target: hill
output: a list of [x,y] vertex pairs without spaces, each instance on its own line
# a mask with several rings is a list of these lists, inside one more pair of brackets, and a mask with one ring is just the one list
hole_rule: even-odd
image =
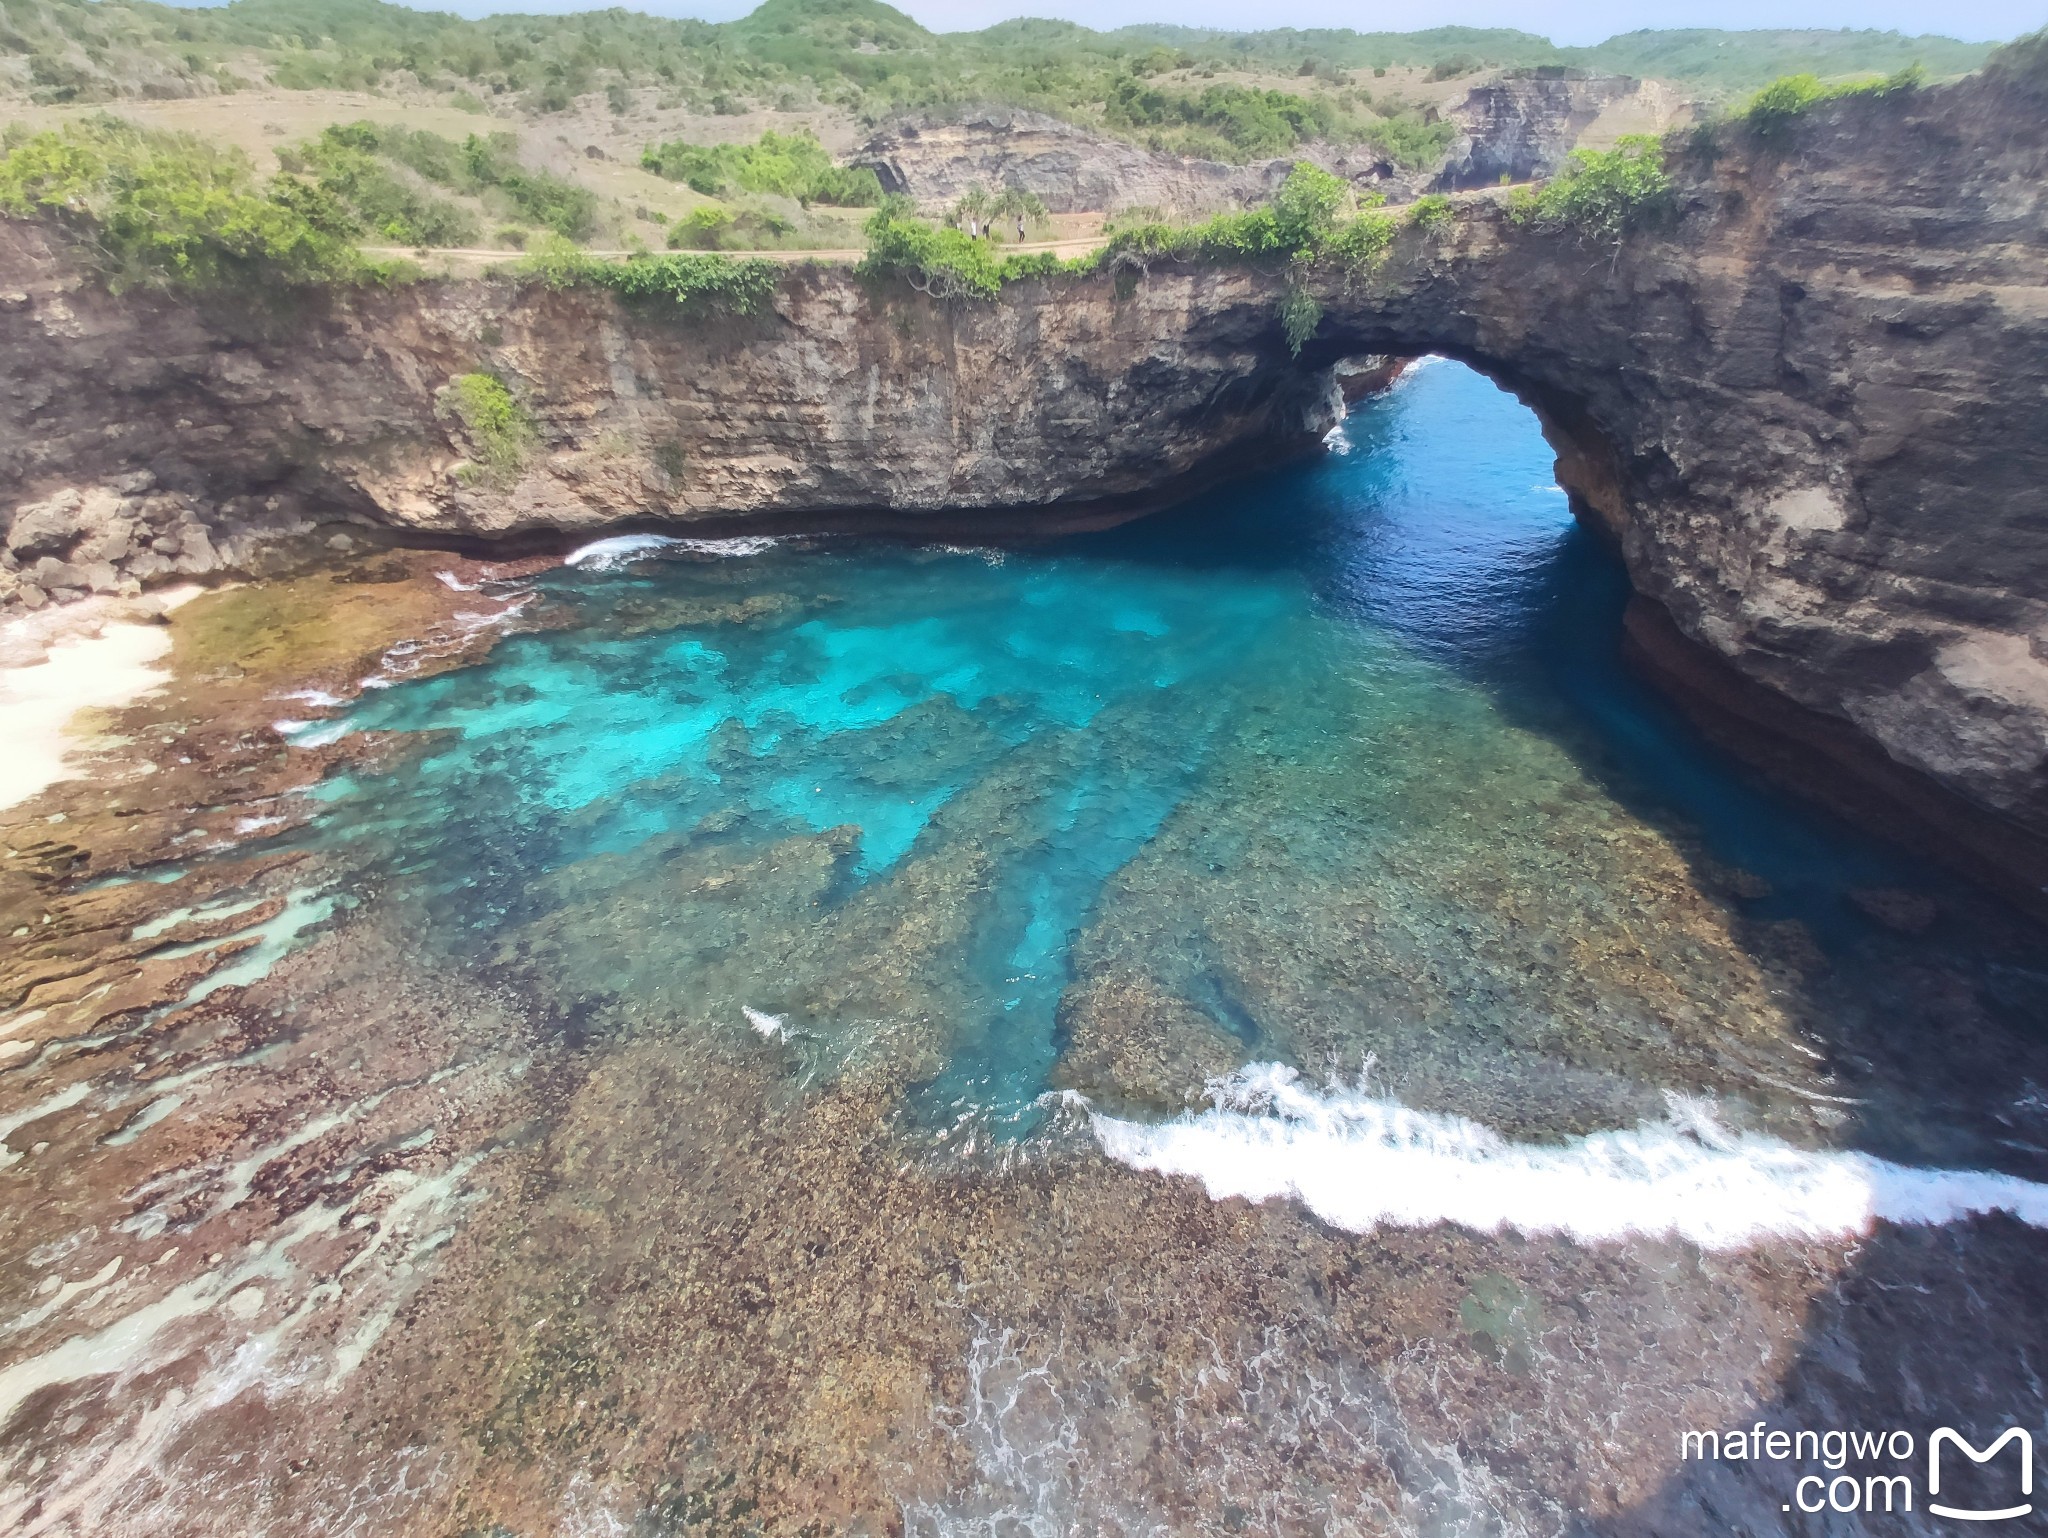
[[972,33],[936,34],[879,0],[769,0],[743,19],[721,24],[654,17],[623,9],[555,16],[498,16],[475,21],[368,0],[244,0],[199,10],[135,0],[11,0],[0,14],[0,84],[41,103],[192,96],[268,84],[289,89],[418,90],[513,100],[524,112],[561,112],[590,91],[657,90],[704,109],[831,107],[872,117],[900,108],[980,99],[1035,107],[1085,119],[1112,97],[1118,80],[1176,74],[1207,80],[1265,73],[1333,86],[1348,72],[1401,70],[1441,80],[1492,67],[1565,66],[1672,78],[1711,96],[1743,92],[1785,73],[1887,73],[1916,61],[1935,77],[1965,73],[1982,63],[1989,46],[1876,31],[1633,32],[1589,48],[1560,48],[1533,33],[1452,27],[1405,34],[1283,29],[1238,34],[1154,24],[1098,33],[1072,23],[1017,20]]

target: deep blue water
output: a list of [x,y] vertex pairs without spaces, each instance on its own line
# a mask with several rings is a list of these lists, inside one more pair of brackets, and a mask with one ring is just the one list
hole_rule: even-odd
[[[1617,633],[1627,586],[1616,557],[1572,521],[1532,418],[1512,398],[1459,365],[1432,361],[1351,415],[1327,455],[1113,531],[1006,550],[841,542],[666,548],[641,559],[566,568],[543,579],[539,627],[506,640],[484,664],[365,695],[355,727],[416,736],[418,751],[389,774],[332,785],[322,839],[361,850],[431,943],[536,969],[611,1030],[735,1030],[773,1016],[825,1074],[884,1060],[919,1126],[1027,1132],[1101,1032],[1105,1000],[1140,996],[1193,1022],[1189,1061],[1213,1070],[1219,1051],[1333,1075],[1369,1070],[1404,1099],[1538,1132],[1627,1124],[1681,1089],[1798,1139],[1852,1139],[1919,1157],[1982,1153],[1952,1114],[1844,1120],[1831,1106],[1928,1088],[1907,984],[1885,971],[1967,966],[1989,1021],[2004,1021],[1982,966],[1879,931],[1844,894],[1880,884],[1948,892],[1937,877],[1753,783],[1621,667]],[[1166,1109],[1200,1090],[1173,1046],[1158,1064],[1080,1087]],[[1701,894],[1724,866],[1746,873],[1743,899]]]

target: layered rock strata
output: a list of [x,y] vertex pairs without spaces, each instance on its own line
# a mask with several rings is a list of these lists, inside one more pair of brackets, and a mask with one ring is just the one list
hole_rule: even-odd
[[[1490,373],[1538,409],[1581,513],[1617,539],[1637,588],[1689,646],[1791,711],[1769,728],[1846,776],[1828,742],[1860,744],[1897,772],[1883,805],[1948,797],[1975,860],[2036,901],[2048,876],[2048,129],[2039,82],[1996,73],[1951,88],[1833,103],[1768,145],[1731,133],[1680,167],[1680,207],[1668,224],[1615,247],[1527,228],[1485,197],[1468,200],[1448,238],[1407,230],[1375,274],[1319,278],[1323,322],[1296,358],[1279,327],[1283,273],[1154,265],[1011,287],[1000,302],[945,304],[825,268],[792,272],[763,316],[689,319],[626,307],[601,294],[504,283],[430,283],[276,310],[104,293],[86,281],[43,226],[0,224],[0,508],[15,508],[0,584],[58,594],[127,575],[104,538],[175,560],[206,558],[174,514],[176,552],[159,548],[148,496],[185,497],[214,554],[265,538],[263,518],[372,525],[407,538],[499,544],[627,527],[808,529],[837,523],[996,531],[1119,516],[1225,467],[1311,446],[1341,410],[1336,366],[1364,355],[1452,354]],[[450,386],[473,370],[506,380],[532,425],[511,461],[469,434]],[[61,543],[67,495],[119,515]]]
[[1626,134],[1660,134],[1690,119],[1692,107],[1665,83],[1549,68],[1512,74],[1472,89],[1463,103],[1447,114],[1459,131],[1435,180],[1438,189],[1453,191],[1554,175],[1575,147],[1606,148]]

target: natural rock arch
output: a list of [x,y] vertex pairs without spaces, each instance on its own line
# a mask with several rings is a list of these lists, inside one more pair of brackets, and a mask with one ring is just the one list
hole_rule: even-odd
[[[767,317],[680,320],[622,306],[604,294],[505,282],[428,283],[271,312],[104,292],[84,280],[47,226],[0,221],[0,508],[74,489],[118,524],[140,478],[186,500],[206,551],[233,560],[273,531],[341,517],[419,540],[506,543],[624,527],[948,527],[1000,532],[1114,518],[1320,438],[1337,410],[1332,365],[1352,354],[1444,352],[1492,375],[1537,409],[1578,509],[1617,539],[1639,596],[1629,627],[1637,654],[1752,751],[2048,909],[2048,115],[2040,83],[1995,73],[1954,87],[1832,104],[1768,150],[1737,136],[1684,172],[1682,217],[1617,249],[1524,229],[1487,200],[1469,201],[1444,242],[1410,230],[1368,279],[1316,278],[1324,320],[1297,358],[1279,333],[1280,273],[1154,263],[1150,270],[1012,286],[1000,301],[941,304],[824,267],[792,271]],[[484,366],[507,378],[534,419],[539,443],[511,482],[464,478],[467,443],[442,394],[453,378]]]

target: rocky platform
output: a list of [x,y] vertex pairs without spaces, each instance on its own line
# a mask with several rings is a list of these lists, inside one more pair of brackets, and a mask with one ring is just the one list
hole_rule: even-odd
[[[628,308],[601,294],[503,282],[430,283],[279,308],[104,293],[40,224],[0,223],[0,506],[13,512],[0,592],[16,603],[228,564],[358,526],[406,539],[497,548],[623,528],[784,529],[847,525],[996,533],[1120,517],[1226,468],[1312,447],[1341,409],[1337,365],[1365,354],[1449,353],[1493,375],[1539,411],[1581,513],[1617,538],[1642,601],[1632,630],[1639,653],[1713,721],[1795,775],[1961,861],[2040,909],[2048,870],[2048,93],[2035,65],[1902,96],[1851,98],[1812,112],[1770,145],[1730,132],[1679,166],[1682,209],[1666,227],[1613,248],[1523,228],[1487,198],[1466,199],[1447,237],[1408,231],[1370,280],[1324,279],[1322,327],[1295,358],[1280,333],[1281,274],[1165,265],[1011,287],[1000,302],[944,304],[826,267],[792,272],[767,315],[695,319]],[[504,378],[533,422],[518,468],[487,473],[448,392],[453,379],[482,369]]]

